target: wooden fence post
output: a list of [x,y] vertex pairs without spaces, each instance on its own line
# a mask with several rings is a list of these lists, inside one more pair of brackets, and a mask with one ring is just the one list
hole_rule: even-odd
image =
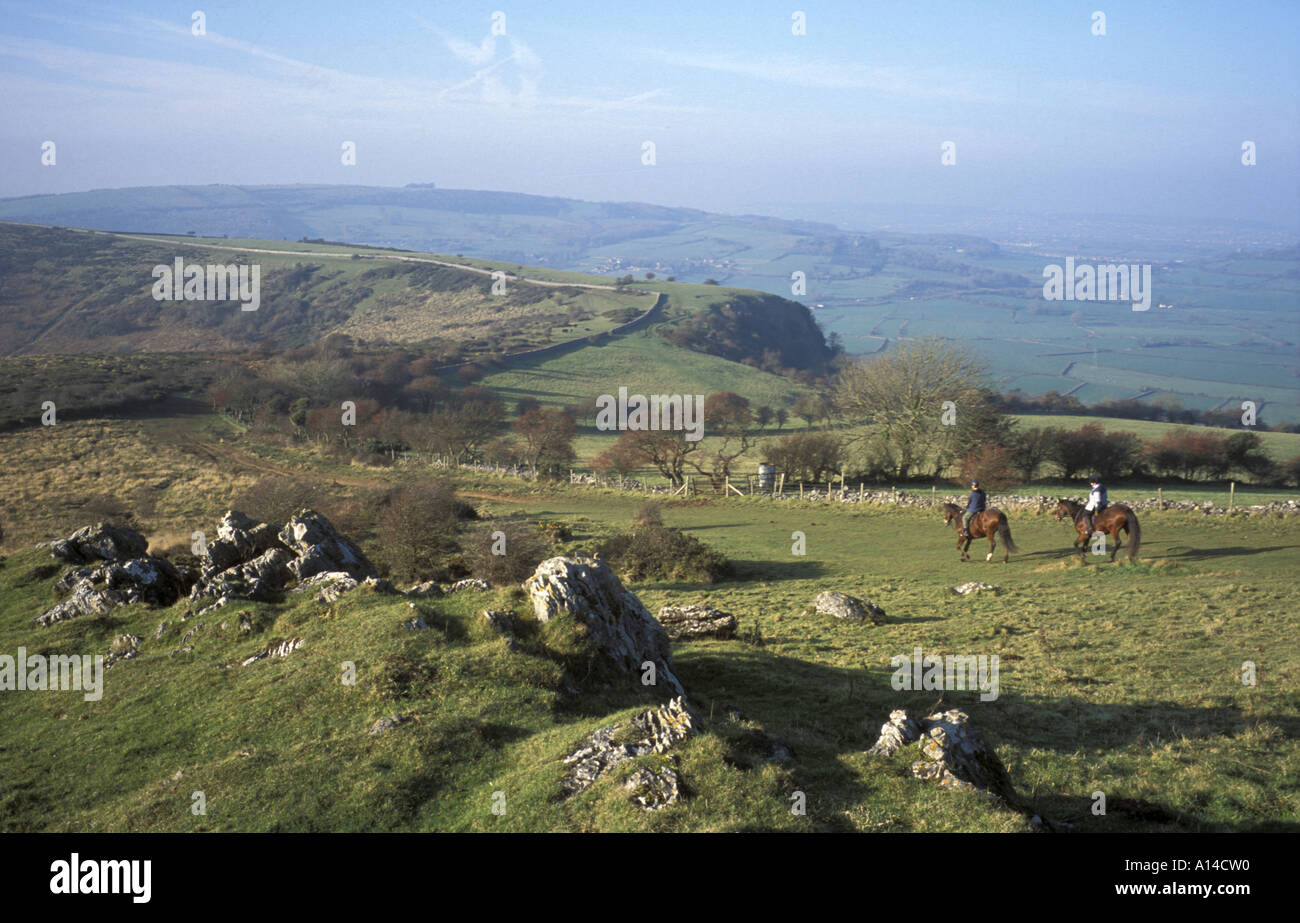
[[799,485],[799,495],[801,502],[804,498],[804,485],[802,480],[800,480]]
[[1230,489],[1229,512],[1233,511],[1235,499],[1235,481],[1230,481]]

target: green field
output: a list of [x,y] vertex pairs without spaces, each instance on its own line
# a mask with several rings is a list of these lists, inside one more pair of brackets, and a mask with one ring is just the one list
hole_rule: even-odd
[[[664,520],[725,551],[737,566],[736,578],[717,584],[647,582],[631,585],[653,612],[663,603],[704,601],[732,612],[764,641],[703,641],[675,646],[676,668],[707,731],[676,750],[690,797],[660,812],[644,813],[629,803],[614,777],[569,800],[558,798],[563,758],[586,733],[645,707],[641,693],[614,690],[573,701],[560,690],[576,641],[562,622],[537,626],[522,599],[508,589],[420,602],[432,629],[412,634],[397,627],[411,613],[405,600],[357,590],[330,606],[292,596],[283,604],[238,605],[214,616],[182,621],[183,603],[167,612],[134,607],[37,630],[29,620],[52,602],[50,556],[23,543],[0,564],[0,651],[101,653],[121,633],[141,636],[140,656],[109,669],[102,701],[87,702],[77,693],[11,693],[0,697],[0,824],[6,831],[371,830],[687,830],[1028,831],[1028,817],[972,794],[952,793],[909,777],[907,759],[879,760],[864,755],[891,708],[927,709],[937,695],[891,690],[889,658],[920,645],[928,652],[1000,656],[1000,697],[982,703],[975,692],[948,692],[945,703],[966,709],[994,746],[1032,810],[1087,832],[1171,830],[1288,830],[1300,823],[1296,566],[1300,565],[1300,517],[1215,519],[1171,513],[1145,515],[1139,564],[1077,564],[1068,556],[1069,528],[1044,516],[1013,516],[1012,531],[1022,551],[1008,565],[958,562],[953,540],[934,513],[733,498],[664,505]],[[488,516],[512,513],[571,524],[575,537],[557,550],[578,551],[628,521],[640,497],[593,489],[530,487],[508,478],[466,477],[460,486]],[[827,588],[862,596],[885,608],[888,623],[871,628],[802,613],[811,598]],[[794,763],[753,765],[743,730],[727,719],[725,706],[736,707],[792,747]],[[187,472],[189,509],[169,524],[211,528],[229,490]],[[523,619],[519,654],[483,626],[479,610],[511,608]],[[287,636],[305,642],[290,657],[239,667],[239,660]],[[947,588],[973,579],[1000,585],[1002,594],[957,598]],[[366,733],[376,719],[397,712],[413,719],[381,737]],[[85,471],[65,473],[61,493],[92,490],[98,482]],[[155,466],[175,464],[158,435],[121,433],[157,446]],[[232,625],[238,610],[251,611],[257,630],[243,637]],[[233,458],[210,466],[217,479],[242,473]],[[1245,687],[1238,676],[1247,659],[1258,667],[1259,684]],[[789,812],[795,790],[807,794],[807,816]],[[1108,814],[1090,813],[1094,791],[1107,793]],[[357,664],[356,686],[339,682],[344,661]],[[394,686],[394,672],[413,662],[422,671]],[[82,524],[74,508],[62,514],[59,532]],[[189,810],[196,790],[205,793],[206,816]],[[791,554],[793,533],[806,535],[806,555]],[[506,813],[491,812],[497,792],[506,793]],[[299,455],[296,467],[310,478],[311,459]]]

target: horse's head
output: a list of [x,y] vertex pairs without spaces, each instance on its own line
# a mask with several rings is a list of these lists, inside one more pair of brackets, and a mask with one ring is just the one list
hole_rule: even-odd
[[1054,513],[1054,519],[1058,522],[1067,517],[1073,518],[1071,507],[1068,500],[1063,499],[1059,499],[1058,504]]
[[944,517],[944,522],[945,526],[951,523],[953,519],[959,515],[959,510],[952,503],[946,503],[943,505]]

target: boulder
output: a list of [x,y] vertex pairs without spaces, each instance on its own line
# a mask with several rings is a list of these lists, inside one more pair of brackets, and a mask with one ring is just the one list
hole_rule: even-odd
[[267,524],[256,521],[237,511],[228,510],[217,527],[217,538],[206,546],[204,575],[211,575],[225,570],[235,565],[247,562],[280,545],[275,529]]
[[491,589],[491,585],[485,579],[472,577],[460,580],[453,583],[444,589],[444,595],[449,595],[464,590],[487,591]]
[[54,557],[72,564],[85,564],[102,561],[114,561],[143,557],[147,553],[148,542],[140,533],[126,527],[114,526],[106,522],[99,523],[81,528],[65,539],[58,540],[50,544],[49,548]]
[[359,581],[369,577],[379,577],[378,571],[357,546],[339,533],[325,517],[314,511],[304,509],[293,515],[278,534],[279,541],[295,555],[287,565],[294,577],[300,581],[325,571],[341,571]]
[[[633,758],[654,753],[664,753],[689,736],[698,733],[698,721],[680,696],[660,707],[636,715],[626,724],[603,727],[587,736],[572,753],[562,761],[571,768],[562,784],[568,795],[583,791],[615,767]],[[675,778],[671,787],[680,790]]]
[[272,548],[244,563],[238,563],[199,581],[190,593],[192,598],[207,596],[226,597],[245,600],[272,601],[284,587],[291,577],[289,566],[292,560],[292,554],[283,548]]
[[729,639],[734,637],[738,625],[735,616],[712,607],[700,604],[689,604],[680,606],[666,605],[659,610],[658,620],[671,640],[687,640],[697,638],[712,638]]
[[876,624],[883,622],[885,617],[884,610],[865,600],[834,591],[826,591],[819,594],[812,602],[812,608],[816,613],[831,615],[844,620],[859,623],[869,620]]
[[626,589],[610,567],[598,558],[560,556],[543,561],[523,585],[531,600],[537,620],[544,623],[567,613],[585,628],[587,641],[620,669],[639,678],[643,662],[654,662],[656,682],[666,686],[674,696],[684,696],[684,689],[672,670],[671,646],[665,631],[636,596]]
[[56,622],[88,615],[101,615],[121,606],[140,602],[154,606],[171,606],[184,594],[192,574],[174,566],[165,559],[147,556],[101,564],[92,568],[78,568],[65,575],[56,586],[71,588],[71,595],[33,620],[37,625],[47,626]]
[[867,753],[874,755],[890,756],[900,747],[919,742],[919,759],[912,763],[911,770],[914,777],[936,781],[943,787],[953,789],[971,789],[989,793],[1012,805],[1018,804],[1018,799],[1006,770],[993,749],[973,725],[965,712],[954,708],[917,720],[908,716],[905,710],[894,710],[883,727],[877,742]]

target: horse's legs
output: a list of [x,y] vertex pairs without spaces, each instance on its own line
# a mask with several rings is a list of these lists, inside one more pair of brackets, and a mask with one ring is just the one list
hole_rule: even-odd
[[991,562],[996,545],[996,532],[990,532],[988,537],[989,539],[990,548],[986,558],[986,562]]

